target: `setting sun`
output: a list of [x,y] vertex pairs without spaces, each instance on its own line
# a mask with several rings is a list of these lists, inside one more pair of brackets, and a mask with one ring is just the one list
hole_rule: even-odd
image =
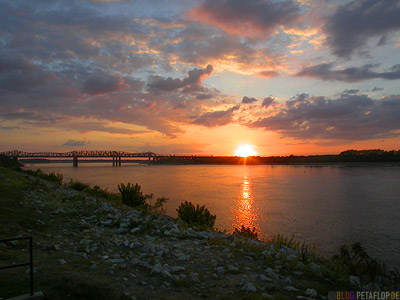
[[235,151],[235,155],[237,156],[244,157],[253,156],[257,155],[257,152],[255,150],[255,148],[256,146],[248,144],[241,144],[240,146],[239,144]]

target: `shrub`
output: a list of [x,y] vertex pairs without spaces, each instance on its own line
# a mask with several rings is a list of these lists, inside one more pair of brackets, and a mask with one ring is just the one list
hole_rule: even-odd
[[385,265],[376,261],[376,260],[370,257],[359,241],[350,247],[346,245],[341,246],[339,250],[339,254],[333,255],[332,260],[335,265],[337,275],[343,276],[344,274],[357,276],[361,278],[366,277],[369,281],[373,281],[379,276],[384,276],[386,272]]
[[258,240],[258,233],[255,231],[256,229],[254,226],[253,229],[250,229],[250,227],[245,227],[243,224],[239,230],[239,228],[235,228],[234,234],[249,238],[256,240]]
[[155,203],[152,206],[150,203],[150,210],[154,213],[161,215],[165,215],[165,212],[164,205],[168,200],[168,198],[164,197],[159,197],[161,198],[157,198]]
[[215,215],[211,215],[209,211],[205,206],[199,207],[199,205],[195,206],[190,202],[186,201],[183,203],[181,203],[177,210],[178,214],[178,219],[190,226],[200,229],[212,229],[215,223],[216,217]]
[[0,166],[14,170],[19,171],[21,166],[21,164],[15,159],[13,159],[3,155],[0,155]]
[[122,201],[122,203],[130,207],[138,207],[140,206],[148,208],[148,204],[146,202],[147,199],[152,199],[153,195],[152,194],[148,195],[144,195],[141,191],[141,187],[137,183],[133,185],[132,186],[130,182],[126,185],[125,186],[122,182],[119,186],[118,184],[118,189],[121,195]]
[[33,176],[49,181],[53,182],[57,184],[62,185],[63,179],[63,175],[59,173],[55,173],[53,172],[46,174],[39,169],[35,171],[27,170],[24,172],[26,173]]
[[89,185],[84,184],[80,182],[74,182],[73,179],[71,179],[68,185],[68,187],[74,189],[78,191],[81,191],[86,190],[90,188]]

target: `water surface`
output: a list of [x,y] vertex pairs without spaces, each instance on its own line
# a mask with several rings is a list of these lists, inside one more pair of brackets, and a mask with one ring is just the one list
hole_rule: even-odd
[[230,231],[241,225],[255,227],[263,238],[279,233],[289,236],[295,235],[298,240],[316,244],[318,250],[325,255],[330,255],[336,251],[340,245],[360,241],[372,256],[400,267],[400,198],[399,193],[400,165],[390,164],[336,165],[310,166],[289,166],[285,165],[273,166],[181,165],[144,165],[124,164],[120,167],[114,167],[109,163],[80,163],[78,168],[73,168],[71,164],[58,163],[26,165],[30,169],[40,168],[45,172],[61,172],[67,182],[70,178],[91,185],[98,185],[111,191],[117,191],[117,185],[122,182],[140,183],[144,193],[153,193],[155,197],[165,196],[169,198],[166,207],[167,214],[176,217],[176,208],[186,200],[206,206],[212,213],[217,215],[216,227]]

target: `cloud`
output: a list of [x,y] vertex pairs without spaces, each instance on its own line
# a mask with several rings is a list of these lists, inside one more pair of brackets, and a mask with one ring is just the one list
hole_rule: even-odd
[[239,109],[240,105],[236,105],[226,110],[209,112],[203,114],[195,120],[194,119],[193,124],[202,125],[208,127],[213,127],[226,125],[230,123],[232,119],[234,112]]
[[120,76],[103,73],[104,74],[95,74],[86,79],[83,84],[82,92],[87,93],[93,95],[103,94],[112,92],[117,91],[124,88],[124,80]]
[[201,84],[204,79],[210,77],[213,71],[213,66],[209,65],[204,69],[194,69],[188,72],[187,77],[182,80],[180,79],[174,79],[170,77],[166,78],[159,76],[152,76],[149,83],[147,85],[148,90],[153,91],[173,91],[185,87],[185,92],[191,91],[198,90]]
[[321,64],[308,67],[304,67],[301,71],[296,74],[297,77],[308,77],[315,78],[327,81],[336,81],[353,82],[357,82],[366,80],[377,79],[396,80],[400,79],[400,64],[395,65],[390,68],[388,72],[377,72],[373,70],[378,65],[373,65],[369,64],[359,67],[351,67],[343,69],[337,70],[333,70],[334,63],[325,63]]
[[303,93],[299,94],[296,95],[296,96],[291,99],[293,99],[297,101],[302,101],[308,98],[309,98],[309,94]]
[[347,89],[343,91],[342,94],[356,94],[360,92],[360,90],[356,89]]
[[246,96],[245,95],[242,99],[241,103],[246,104],[253,103],[257,101],[257,99],[252,97],[251,98]]
[[196,97],[196,99],[201,100],[211,99],[212,97],[212,95],[210,94],[198,94]]
[[323,97],[313,97],[303,100],[298,100],[288,101],[275,108],[272,115],[257,120],[248,125],[253,128],[262,128],[269,130],[278,132],[283,136],[295,138],[300,140],[315,139],[328,139],[352,141],[361,140],[366,140],[389,137],[400,136],[400,95],[395,95],[378,100],[372,99],[365,95],[356,95],[342,94],[340,98],[335,99],[331,99]]
[[334,14],[328,18],[325,29],[328,37],[328,43],[332,48],[334,54],[340,57],[349,57],[356,50],[361,48],[366,45],[368,39],[377,36],[381,36],[381,40],[380,45],[386,38],[386,34],[400,29],[400,0],[385,1],[367,0],[356,0],[344,4],[338,7]]
[[190,17],[209,25],[217,26],[230,33],[240,34],[246,36],[261,36],[265,39],[272,35],[278,26],[284,26],[293,24],[300,17],[300,8],[298,2],[289,0],[279,1],[247,0],[249,1],[233,0],[206,0],[200,5],[193,8],[189,13]]
[[81,146],[89,145],[90,143],[90,141],[85,140],[81,141],[75,140],[69,140],[63,144],[61,145],[64,146],[68,146],[72,147]]
[[267,71],[262,71],[258,73],[259,76],[267,78],[271,78],[279,76],[279,73],[275,71],[271,70]]
[[267,108],[274,102],[274,98],[270,97],[267,97],[263,99],[262,106]]
[[375,91],[380,91],[384,90],[384,88],[376,87],[375,87],[371,90],[374,92]]

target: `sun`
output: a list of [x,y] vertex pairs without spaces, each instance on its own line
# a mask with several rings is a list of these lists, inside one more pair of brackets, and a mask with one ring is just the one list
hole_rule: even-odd
[[256,156],[257,154],[258,153],[254,150],[256,146],[249,144],[239,144],[234,152],[236,156],[245,157],[252,156]]

